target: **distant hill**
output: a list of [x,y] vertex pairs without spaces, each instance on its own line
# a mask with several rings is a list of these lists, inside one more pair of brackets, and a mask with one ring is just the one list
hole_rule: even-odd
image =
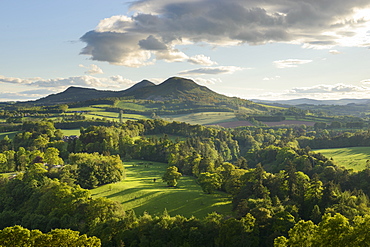
[[124,93],[128,96],[133,96],[138,99],[163,100],[179,99],[184,100],[204,100],[208,98],[228,98],[228,97],[217,93],[211,90],[204,86],[199,85],[192,80],[178,77],[173,77],[168,79],[160,84],[153,87],[148,87],[140,88],[132,92]]
[[127,94],[132,93],[137,90],[140,89],[147,87],[151,87],[156,86],[154,83],[147,80],[142,80],[142,81],[123,91],[120,92]]
[[178,77],[172,77],[158,85],[156,85],[148,80],[144,80],[125,90],[119,91],[107,91],[88,88],[76,87],[73,86],[60,93],[50,95],[32,102],[32,103],[41,105],[41,104],[45,105],[56,104],[80,102],[95,99],[117,97],[132,97],[136,99],[153,100],[158,101],[178,99],[178,100],[197,101],[220,101],[231,99],[231,98],[217,93],[204,86],[199,85],[192,80]]
[[146,87],[155,86],[155,84],[147,80],[144,80],[140,82],[125,90],[119,91],[100,90],[88,88],[78,87],[72,86],[60,93],[50,95],[39,99],[31,103],[48,105],[53,104],[58,104],[79,102],[86,101],[94,99],[116,97],[121,97],[129,95],[135,91]]
[[52,94],[43,98],[41,98],[35,101],[29,102],[30,103],[34,103],[39,105],[44,104],[42,105],[59,104],[75,102],[76,102],[89,100],[97,98],[101,98],[114,97],[115,93],[116,92],[110,91],[106,91],[88,88],[85,88],[72,86],[60,93],[54,94]]
[[305,105],[303,104],[312,105],[337,105],[358,104],[368,104],[370,103],[370,99],[349,99],[329,100],[318,100],[306,98],[299,98],[301,99],[283,100],[277,100],[273,101],[265,100],[252,99],[253,102],[256,102],[269,104],[274,105],[278,104],[285,105]]

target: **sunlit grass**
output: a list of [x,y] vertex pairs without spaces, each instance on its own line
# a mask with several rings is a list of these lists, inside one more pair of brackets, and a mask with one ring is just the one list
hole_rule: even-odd
[[216,211],[223,214],[231,215],[231,197],[225,193],[205,194],[197,183],[195,178],[188,176],[182,176],[176,188],[167,187],[166,183],[162,182],[161,178],[168,164],[155,162],[139,161],[133,162],[125,162],[126,174],[126,179],[118,183],[105,185],[92,190],[93,196],[98,197],[103,196],[121,202],[126,209],[134,209],[137,215],[141,215],[145,211],[155,215],[161,214],[166,209],[172,215],[182,215],[189,217],[193,215],[199,217],[203,217],[212,212]]
[[125,109],[139,110],[141,111],[150,110],[154,108],[149,108],[144,105],[138,104],[139,103],[127,102],[119,102],[117,105],[117,107]]
[[6,136],[7,136],[11,139],[18,133],[21,131],[13,131],[11,132],[4,132],[0,133],[0,140],[1,140]]
[[178,115],[167,115],[159,116],[164,120],[169,121],[173,121],[186,122],[192,124],[200,124],[204,125],[209,124],[215,124],[223,122],[237,121],[237,118],[236,118],[234,113],[230,112],[203,112],[199,113],[184,114]]
[[82,107],[70,108],[66,111],[69,112],[78,112],[83,111],[87,112],[96,111],[104,111],[105,109],[98,107],[89,106],[87,107]]
[[80,135],[80,129],[62,129],[63,134],[66,136],[77,135],[77,136]]
[[323,154],[325,157],[329,158],[333,158],[334,161],[336,165],[345,167],[348,169],[353,169],[354,171],[358,171],[362,170],[366,168],[366,161],[370,159],[370,147],[350,147],[348,148],[338,148],[326,149],[314,150],[315,152]]

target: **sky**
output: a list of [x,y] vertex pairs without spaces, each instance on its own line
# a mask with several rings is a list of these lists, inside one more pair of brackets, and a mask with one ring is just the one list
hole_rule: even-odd
[[170,77],[177,76],[188,78],[221,94],[248,99],[261,99],[272,100],[305,98],[320,99],[370,98],[370,0],[153,0],[134,0],[130,1],[108,0],[16,0],[10,1],[0,0],[0,101],[21,101],[35,99],[63,91],[70,86],[78,86],[109,90],[124,90],[144,79],[158,84]]

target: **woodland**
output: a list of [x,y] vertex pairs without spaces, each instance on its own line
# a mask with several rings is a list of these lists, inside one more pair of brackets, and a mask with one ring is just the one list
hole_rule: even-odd
[[[260,123],[268,116],[282,120],[293,116],[298,120],[313,113],[308,110],[290,107],[280,110],[266,106],[254,107],[260,111],[264,107],[269,110],[262,114],[234,111],[241,118],[254,119],[256,125],[233,128],[225,128],[218,126],[207,126],[176,121],[167,121],[155,116],[144,119],[122,119],[125,113],[117,112],[116,121],[99,118],[89,119],[79,113],[63,114],[69,110],[66,104],[53,106],[17,106],[16,110],[4,107],[0,114],[4,120],[1,126],[3,134],[0,138],[0,246],[185,246],[358,246],[368,246],[370,242],[370,161],[364,160],[364,169],[355,171],[314,150],[320,149],[354,147],[370,147],[370,132],[366,118],[328,116],[323,120],[323,114],[315,113],[318,121],[311,126],[299,125],[269,127]],[[92,196],[93,189],[127,180],[125,162],[137,160],[144,170],[153,162],[161,162],[168,165],[157,182],[177,190],[186,190],[186,186],[179,186],[183,177],[194,178],[205,195],[225,194],[231,199],[230,212],[226,214],[214,212],[202,217],[186,217],[180,214],[172,215],[165,210],[160,214],[137,214],[134,209],[127,209],[119,202],[103,196]],[[77,126],[80,134],[67,136],[62,133]],[[26,118],[32,115],[34,119]]]

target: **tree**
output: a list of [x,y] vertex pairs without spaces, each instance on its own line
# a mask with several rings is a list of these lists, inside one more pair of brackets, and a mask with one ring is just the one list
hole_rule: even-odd
[[167,168],[165,173],[162,178],[163,182],[166,182],[168,186],[173,187],[175,187],[177,185],[177,181],[182,175],[179,171],[178,173],[178,168],[175,166],[171,166]]
[[219,174],[215,173],[204,172],[206,173],[201,173],[198,178],[198,181],[204,192],[210,194],[221,187],[221,178]]
[[64,163],[62,159],[62,158],[59,157],[59,150],[53,147],[50,147],[46,149],[44,156],[44,160],[47,164],[52,165],[62,165]]
[[87,237],[85,234],[80,236],[80,232],[67,229],[55,229],[48,233],[44,234],[38,230],[29,230],[18,225],[12,227],[8,227],[0,231],[0,246],[8,246],[12,247],[23,246],[27,246],[31,247],[35,246],[39,247],[56,246],[67,247],[88,246],[97,247],[101,246],[101,241],[96,237]]
[[63,105],[59,105],[59,111],[60,109],[63,113],[67,111],[69,107],[67,104],[61,104]]

